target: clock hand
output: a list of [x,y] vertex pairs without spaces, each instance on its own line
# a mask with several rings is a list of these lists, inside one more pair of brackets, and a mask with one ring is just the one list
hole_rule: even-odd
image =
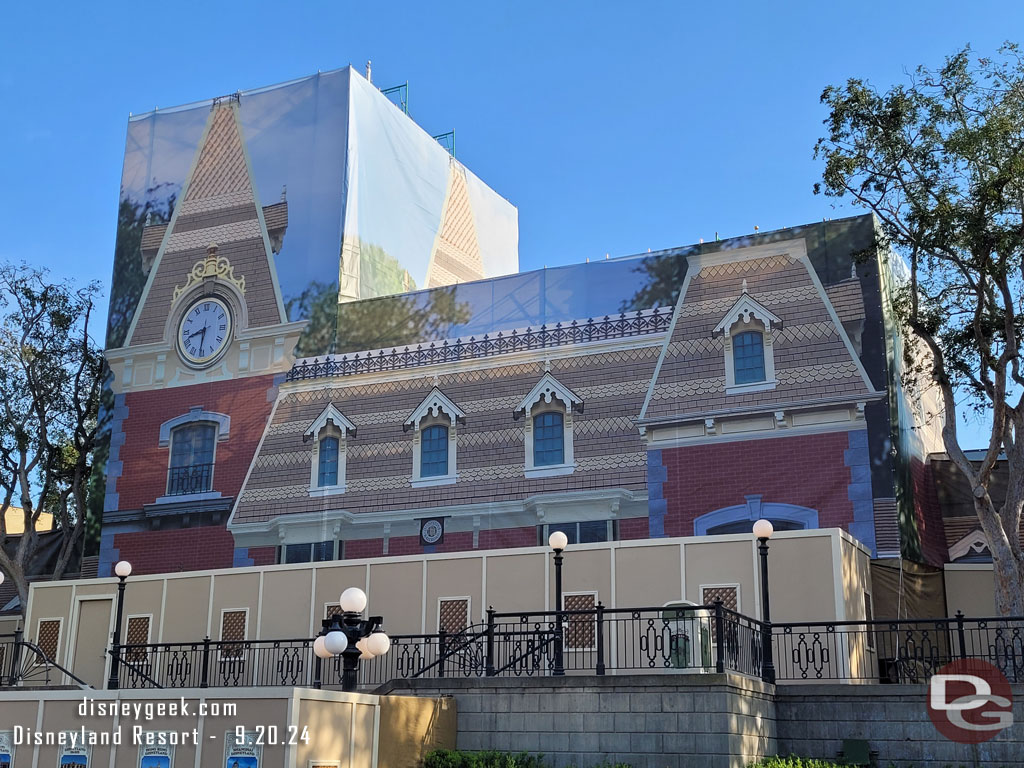
[[205,328],[199,330],[194,332],[186,337],[187,339],[191,339],[198,335],[199,335],[205,331]]
[[200,351],[201,355],[205,342],[205,334],[208,326],[204,326],[201,332],[202,335],[200,341]]

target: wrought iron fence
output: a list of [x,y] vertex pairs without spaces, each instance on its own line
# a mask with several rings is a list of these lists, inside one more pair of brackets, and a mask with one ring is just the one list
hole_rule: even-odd
[[90,685],[53,660],[35,643],[24,640],[23,632],[19,629],[13,633],[0,635],[0,686],[17,686],[46,687],[60,685],[76,684],[83,688],[91,688]]
[[248,687],[289,685],[310,687],[315,685],[315,657],[312,650],[313,639],[214,641],[207,638],[196,642],[121,645],[119,651],[114,650],[119,671],[119,685],[123,688]]
[[375,350],[354,354],[302,360],[293,366],[286,376],[288,381],[379,372],[487,357],[516,352],[573,344],[657,333],[667,330],[671,317],[671,309],[654,308],[619,315],[562,323],[493,334],[417,345],[410,347]]
[[172,496],[208,492],[212,487],[212,477],[214,464],[200,464],[168,468],[167,496]]
[[[766,624],[728,609],[718,602],[713,605],[606,609],[602,604],[586,610],[499,613],[489,609],[486,621],[456,633],[396,635],[387,654],[359,663],[359,687],[374,688],[396,679],[502,676],[525,677],[559,674],[692,673],[732,672],[755,678],[772,679],[765,658],[767,631],[771,632],[776,682],[865,682],[924,683],[943,665],[959,658],[978,658],[998,666],[1011,682],[1024,682],[1024,618],[968,619],[961,614],[948,619]],[[205,640],[192,643],[162,643],[119,647],[121,687],[299,686],[341,688],[342,658],[318,660],[312,652],[312,639],[224,641]]]
[[1010,682],[1024,682],[1024,618],[968,618],[960,612],[953,618],[912,620],[908,619],[878,620],[864,622],[788,623],[774,625],[773,630],[777,681],[833,681],[899,683],[924,683],[943,666],[957,659],[980,659],[998,667]]

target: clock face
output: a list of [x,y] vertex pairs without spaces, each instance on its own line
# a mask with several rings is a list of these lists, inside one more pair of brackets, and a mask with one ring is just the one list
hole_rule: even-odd
[[188,362],[195,365],[204,365],[213,362],[227,347],[231,339],[232,323],[230,311],[224,302],[215,298],[203,298],[189,307],[181,321],[178,334],[178,347],[183,358]]
[[435,544],[441,537],[443,532],[443,528],[440,522],[436,520],[429,520],[423,523],[422,530],[422,539],[428,544]]

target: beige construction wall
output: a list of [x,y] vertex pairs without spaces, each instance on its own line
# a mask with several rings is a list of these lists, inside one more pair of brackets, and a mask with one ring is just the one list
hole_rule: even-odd
[[952,616],[959,610],[969,617],[993,617],[997,615],[995,605],[993,571],[992,564],[946,564],[944,568],[944,578],[946,595],[947,615]]
[[[89,765],[98,768],[138,768],[139,748],[133,729],[191,734],[175,747],[173,763],[176,768],[223,768],[225,737],[239,725],[252,732],[257,726],[275,726],[277,743],[264,744],[260,768],[287,768],[323,764],[346,768],[414,768],[430,749],[454,746],[456,722],[454,699],[433,697],[382,696],[302,689],[212,689],[177,689],[173,698],[160,691],[0,691],[0,730],[24,729],[26,733],[57,734],[67,731],[92,732],[110,743],[93,746]],[[58,766],[60,746],[23,744],[15,747],[15,765]],[[86,700],[99,705],[121,704],[140,705],[140,715],[82,716],[80,708]],[[188,716],[156,716],[146,720],[145,706],[184,702],[190,711]],[[210,709],[204,718],[198,714],[202,704],[235,704],[236,713],[216,718]],[[264,731],[267,743],[273,740],[269,731]],[[115,743],[115,733],[120,735],[120,745]],[[308,733],[308,744],[300,737]]]
[[[501,612],[553,610],[555,602],[552,556],[547,547],[513,549],[247,568],[129,578],[125,595],[125,616],[150,615],[150,642],[198,641],[207,636],[219,641],[223,611],[245,610],[247,639],[309,638],[318,632],[328,604],[336,603],[343,589],[357,585],[369,594],[368,612],[384,617],[384,629],[391,634],[435,633],[440,599],[463,598],[469,601],[471,622],[484,622],[488,605]],[[573,546],[564,553],[563,588],[566,593],[589,592],[608,607],[656,607],[683,599],[700,604],[706,587],[735,586],[741,614],[761,618],[760,571],[756,543],[750,535],[737,534],[603,543]],[[869,590],[869,552],[839,529],[779,532],[771,540],[769,574],[774,622],[853,620],[865,618],[862,593]],[[62,623],[57,662],[67,663],[76,648],[102,649],[109,645],[110,637],[80,637],[78,617],[84,598],[115,594],[117,579],[33,583],[30,594],[26,636],[36,639],[40,620],[58,618]]]

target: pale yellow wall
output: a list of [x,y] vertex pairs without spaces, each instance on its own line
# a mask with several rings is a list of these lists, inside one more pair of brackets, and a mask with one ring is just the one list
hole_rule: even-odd
[[[222,700],[238,702],[237,716],[218,718],[207,717],[204,722],[204,746],[201,753],[200,768],[224,768],[224,745],[226,731],[234,731],[235,725],[277,725],[281,728],[286,728],[292,721],[288,715],[288,702],[283,692],[268,691],[266,698],[258,699],[242,698],[233,696],[231,689],[222,689]],[[285,750],[282,745],[263,747],[260,768],[285,768]],[[217,734],[216,740],[209,739],[209,734]],[[211,742],[211,748],[206,748],[206,741]]]
[[[792,538],[777,533],[770,541],[769,554],[769,581],[772,618],[774,622],[826,621],[839,619],[837,602],[842,600],[841,587],[837,592],[840,566],[839,558],[833,547],[839,537],[815,536]],[[749,614],[760,617],[760,606],[749,605]]]
[[543,599],[536,597],[545,595],[545,558],[549,556],[546,552],[536,553],[523,552],[509,555],[487,555],[487,592],[485,609],[492,604],[497,611],[543,610]]
[[422,625],[424,613],[422,587],[423,564],[421,560],[410,562],[384,562],[371,564],[370,569],[368,599],[368,608],[372,614],[384,617],[386,631],[392,634],[420,633]]
[[[565,552],[563,566],[563,593],[584,592],[597,592],[597,598],[607,606],[611,605],[611,550],[606,547],[591,549],[577,549]],[[555,591],[555,581],[553,557],[548,556],[549,578],[549,594],[548,605],[550,610],[556,610]],[[492,603],[500,610],[506,601],[489,588]]]
[[[200,640],[207,635],[208,629],[209,607],[211,585],[209,576],[166,580],[161,642],[183,642]],[[125,590],[134,587],[134,579]]]
[[991,564],[947,564],[944,570],[944,577],[946,593],[947,615],[954,616],[958,610],[971,617],[992,617],[997,615],[995,606],[993,570]]
[[404,696],[381,696],[380,701],[380,733],[378,759],[378,768],[417,768],[423,756],[436,749],[454,749],[456,745],[456,701],[453,697],[438,699]]
[[311,610],[313,569],[295,570],[274,570],[263,573],[262,604],[259,627],[253,625],[254,637],[269,638],[294,638],[307,637]]
[[479,556],[465,559],[451,559],[431,561],[427,563],[426,604],[426,633],[436,633],[438,628],[438,607],[440,598],[453,597],[470,597],[470,624],[479,623],[483,615],[482,600],[482,574],[483,560]]
[[[701,585],[740,584],[739,604],[740,613],[755,615],[754,564],[752,554],[752,540],[749,536],[739,540],[734,535],[721,542],[705,542],[698,539],[686,543],[684,547],[685,600],[701,603]],[[651,579],[651,574],[644,574],[642,578]]]
[[[221,640],[222,612],[247,609],[246,638],[253,639],[257,637],[257,629],[260,619],[260,574],[256,572],[234,572],[225,574],[217,574],[214,581],[212,607],[209,635],[213,640]],[[267,611],[273,611],[283,607],[267,603]],[[292,637],[287,632],[285,637]]]
[[616,588],[614,603],[623,606],[659,606],[682,599],[681,547],[677,545],[654,546],[639,548],[621,548],[614,550],[615,558]]
[[[336,603],[342,590],[353,585],[368,590],[370,614],[384,616],[384,629],[394,636],[436,631],[438,597],[470,597],[472,620],[481,621],[489,604],[500,612],[541,611],[554,608],[553,557],[546,548],[383,558],[374,560],[246,568],[196,574],[174,574],[132,577],[127,583],[125,615],[152,614],[152,642],[195,642],[206,636],[219,640],[222,610],[248,609],[247,636],[251,639],[283,639],[313,636],[319,629],[325,603]],[[682,598],[699,603],[701,585],[739,584],[741,613],[760,618],[760,574],[756,545],[750,536],[736,535],[571,546],[564,554],[564,591],[595,591],[607,607],[659,606]],[[777,533],[770,543],[770,568],[773,620],[777,622],[862,618],[860,591],[868,581],[867,554],[838,530]],[[66,660],[72,600],[89,595],[116,595],[116,579],[32,584],[28,634],[34,639],[39,617],[63,618],[61,661]],[[102,648],[107,640],[98,636],[93,643]]]
[[5,634],[12,634],[21,624],[20,616],[12,616],[10,617],[0,617],[0,635]]

